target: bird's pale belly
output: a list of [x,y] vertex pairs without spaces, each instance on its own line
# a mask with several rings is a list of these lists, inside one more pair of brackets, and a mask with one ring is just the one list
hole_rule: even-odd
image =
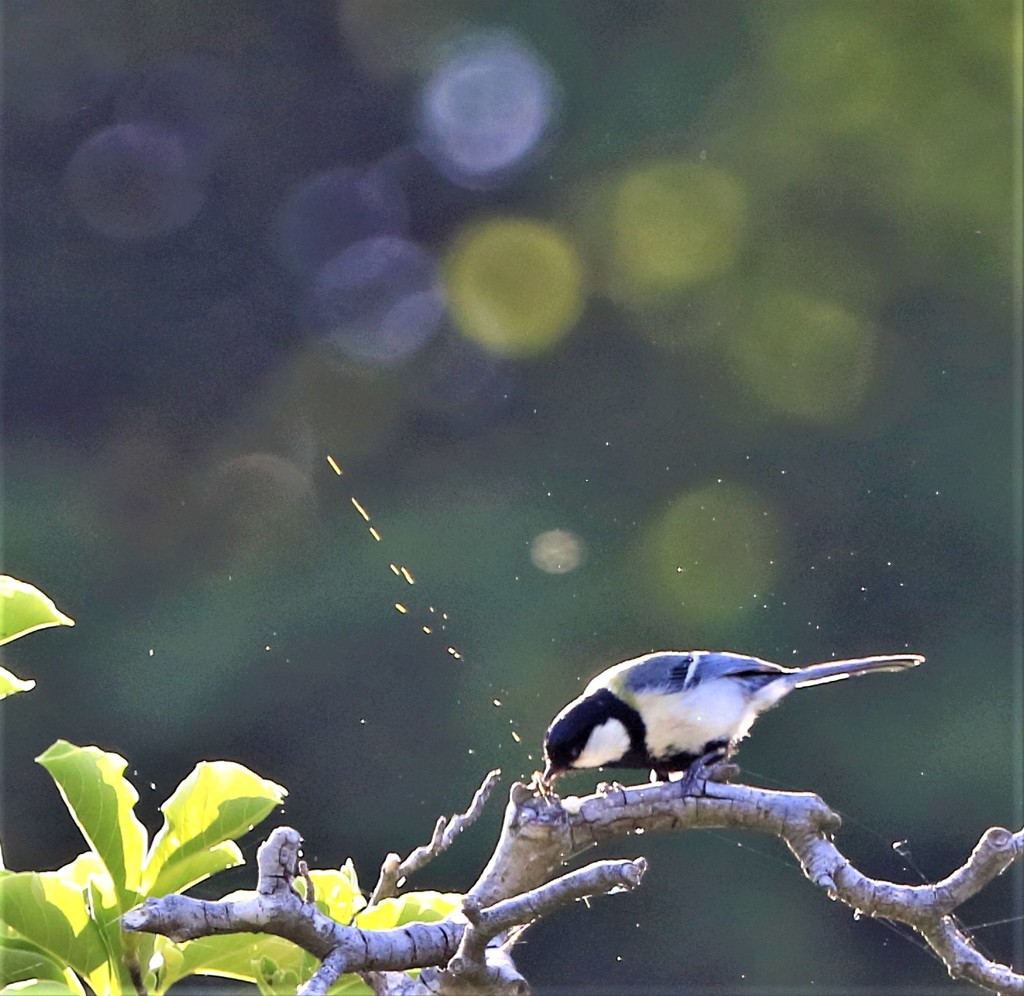
[[717,741],[729,741],[744,736],[755,716],[744,688],[734,680],[714,680],[675,694],[641,693],[636,695],[637,706],[646,725],[646,738],[649,751],[653,757],[664,757],[682,753],[700,755],[707,744]]

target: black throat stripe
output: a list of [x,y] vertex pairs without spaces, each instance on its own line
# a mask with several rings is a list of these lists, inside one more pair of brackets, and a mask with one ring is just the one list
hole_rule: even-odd
[[646,737],[646,727],[638,711],[607,689],[600,689],[585,700],[589,718],[597,725],[604,720],[614,718],[623,724],[630,738],[631,753],[647,754]]

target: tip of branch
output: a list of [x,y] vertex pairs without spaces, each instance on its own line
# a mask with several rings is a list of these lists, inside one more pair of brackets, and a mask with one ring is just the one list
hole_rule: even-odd
[[648,869],[648,861],[642,856],[637,858],[633,861],[633,865],[636,875],[636,879],[634,884],[639,885],[640,882]]

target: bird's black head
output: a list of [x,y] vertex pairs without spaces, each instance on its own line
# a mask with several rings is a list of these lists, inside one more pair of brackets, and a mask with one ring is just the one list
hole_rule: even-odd
[[544,738],[545,768],[543,778],[547,782],[573,768],[637,766],[633,761],[640,756],[646,757],[644,724],[638,713],[607,688],[569,703],[553,720]]

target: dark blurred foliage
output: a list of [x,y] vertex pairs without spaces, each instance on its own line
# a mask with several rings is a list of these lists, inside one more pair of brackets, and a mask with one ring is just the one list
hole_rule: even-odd
[[[291,790],[283,818],[305,834],[312,863],[337,865],[351,854],[368,886],[384,853],[422,842],[438,814],[463,806],[487,769],[501,765],[508,781],[533,771],[546,721],[602,665],[655,648],[723,647],[790,663],[909,649],[929,656],[922,670],[800,694],[762,722],[740,757],[753,781],[816,791],[850,816],[840,842],[867,873],[918,881],[889,844],[905,837],[923,876],[945,875],[989,824],[1019,822],[1015,507],[1013,299],[1013,7],[1009,0],[677,0],[232,2],[12,0],[4,8],[5,470],[4,571],[42,586],[79,624],[4,648],[7,666],[40,684],[4,707],[4,854],[11,867],[56,867],[76,853],[76,832],[35,756],[59,736],[127,756],[147,818],[199,758],[235,758]],[[640,892],[568,912],[535,930],[520,959],[539,992],[735,991],[945,988],[943,969],[909,942],[822,900],[774,842],[712,834],[631,841],[614,853],[650,855],[653,871]],[[464,888],[485,860],[500,806],[420,883]],[[1012,915],[1014,882],[1004,879],[969,910],[974,923]],[[978,932],[978,941],[1008,959],[1018,923]]]

